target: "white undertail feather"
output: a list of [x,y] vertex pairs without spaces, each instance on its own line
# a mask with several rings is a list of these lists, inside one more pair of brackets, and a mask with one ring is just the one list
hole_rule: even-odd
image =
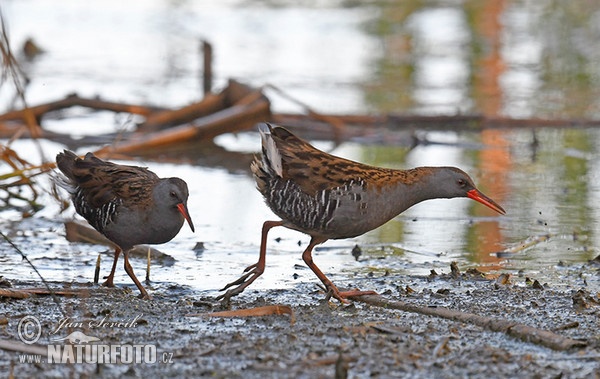
[[50,175],[55,184],[67,191],[69,194],[74,195],[77,191],[77,187],[73,184],[72,180],[71,180],[64,175],[59,173],[54,173]]
[[263,159],[266,167],[267,166],[266,162],[270,162],[270,166],[275,172],[279,177],[283,177],[282,158],[271,135],[269,127],[267,124],[260,124],[258,129],[261,136],[263,150],[266,155]]

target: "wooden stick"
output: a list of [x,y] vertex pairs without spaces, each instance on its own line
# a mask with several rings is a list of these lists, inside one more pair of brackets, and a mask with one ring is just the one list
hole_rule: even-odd
[[31,295],[72,296],[84,296],[89,297],[90,293],[90,289],[85,288],[79,289],[52,289],[41,287],[36,287],[32,288],[22,288],[13,290],[11,289],[0,289],[0,296],[10,297],[15,298],[27,298],[26,294]]
[[225,109],[233,105],[248,105],[258,100],[264,96],[261,91],[241,83],[234,80],[230,80],[228,86],[218,94],[206,94],[202,100],[180,108],[172,110],[165,110],[148,116],[145,122],[138,126],[138,132],[152,132],[164,129],[172,126],[185,124],[201,118],[206,117]]
[[540,329],[504,319],[495,318],[468,313],[441,307],[420,306],[398,301],[389,300],[379,295],[350,296],[349,299],[388,309],[396,309],[408,312],[416,313],[443,318],[476,325],[495,332],[502,332],[519,339],[528,342],[541,345],[556,350],[567,350],[576,347],[582,347],[588,344],[584,341],[576,340],[556,334],[550,331]]
[[250,95],[254,93],[260,93],[267,102],[268,100],[264,95],[261,90],[250,86],[240,82],[233,79],[230,79],[226,88],[221,92],[225,95],[226,103],[229,106],[237,104],[243,104],[242,100],[246,99]]
[[290,323],[293,325],[296,319],[293,309],[289,306],[285,305],[270,305],[266,306],[262,306],[253,308],[224,311],[209,313],[193,313],[184,315],[187,317],[198,317],[196,316],[205,317],[251,317],[275,315],[290,315]]
[[204,40],[200,42],[203,55],[203,83],[202,81],[203,89],[203,93],[206,97],[212,90],[212,85],[213,77],[212,68],[213,52],[212,45],[208,41]]
[[99,277],[101,265],[101,254],[98,254],[98,257],[96,263],[94,278],[94,284],[97,285],[98,285],[99,281]]
[[148,247],[147,254],[147,267],[146,276],[145,280],[147,284],[150,282],[150,275],[151,257],[151,249],[152,248]]
[[225,94],[209,94],[200,101],[178,109],[161,111],[147,117],[146,121],[138,126],[138,131],[143,132],[150,132],[164,129],[171,126],[184,124],[205,116],[207,116],[225,108]]
[[2,288],[0,288],[0,297],[14,298],[19,299],[23,299],[31,297],[31,293],[26,292],[14,289]]
[[8,112],[0,115],[0,121],[11,120],[26,120],[32,114],[38,119],[46,113],[75,106],[80,106],[98,110],[107,110],[115,112],[121,112],[137,114],[147,116],[163,108],[113,102],[106,101],[99,99],[88,99],[80,97],[76,94],[72,94],[61,100],[51,102],[28,108]]
[[[523,119],[517,119],[501,117],[489,117],[481,115],[422,116],[416,115],[403,115],[390,113],[377,115],[344,115],[334,114],[328,116],[338,119],[345,124],[359,125],[364,128],[387,128],[391,130],[402,129],[457,130],[480,130],[485,129],[538,128],[549,127],[558,128],[589,127],[600,127],[600,120],[588,119],[543,119],[539,118]],[[273,122],[280,123],[290,126],[305,127],[311,126],[315,128],[318,123],[322,127],[326,125],[320,117],[315,117],[311,112],[307,114],[299,114],[279,113],[273,115]]]
[[[59,133],[46,130],[41,130],[41,138],[61,143],[71,147],[75,146],[94,145],[101,145],[113,143],[116,138],[125,138],[129,136],[131,132],[110,133],[98,135],[88,135],[75,138],[67,133]],[[15,138],[34,138],[29,128],[25,124],[13,121],[7,122],[0,122],[0,138],[6,139]]]
[[270,117],[269,103],[261,99],[249,105],[237,105],[223,110],[201,119],[194,125],[186,125],[172,128],[147,135],[141,136],[137,139],[130,139],[129,141],[103,148],[94,153],[100,157],[106,157],[113,153],[122,153],[129,154],[141,150],[150,149],[193,140],[211,139],[220,134],[230,132],[234,132],[249,129],[257,123],[265,120]]
[[38,355],[47,356],[48,352],[47,346],[26,344],[20,341],[14,340],[0,340],[0,349],[28,354],[34,354]]

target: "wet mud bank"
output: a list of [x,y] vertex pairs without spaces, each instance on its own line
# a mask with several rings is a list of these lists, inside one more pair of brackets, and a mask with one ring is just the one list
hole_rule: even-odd
[[[38,340],[31,345],[45,353],[47,345],[60,346],[52,359],[68,363],[48,363],[49,356],[43,354],[37,363],[20,362],[32,352],[0,350],[0,369],[17,377],[57,377],[72,376],[133,377],[162,376],[255,378],[267,376],[298,378],[339,377],[408,377],[412,378],[489,377],[596,377],[600,371],[599,295],[587,288],[580,278],[597,274],[597,266],[590,262],[561,273],[564,279],[562,286],[554,286],[517,276],[492,280],[466,274],[428,276],[391,276],[372,279],[370,286],[376,289],[386,301],[399,301],[417,307],[446,309],[527,325],[578,342],[576,346],[564,350],[554,349],[465,321],[458,321],[371,305],[356,301],[348,305],[325,301],[323,292],[309,282],[284,290],[251,290],[231,300],[229,307],[215,301],[213,295],[176,285],[153,292],[153,300],[140,300],[128,289],[118,288],[108,289],[91,285],[54,282],[49,286],[74,292],[58,296],[60,307],[51,296],[35,295],[25,299],[0,298],[1,340],[12,341],[17,350],[20,343],[18,324],[25,316],[32,316],[39,320],[41,332]],[[87,345],[131,346],[129,353],[139,346],[138,362],[127,363],[127,349],[113,355],[110,363],[69,363],[68,344]],[[246,309],[276,304],[290,306],[294,316],[277,314],[255,317],[220,317],[198,316],[219,311]],[[3,280],[3,289],[39,288],[41,283]],[[67,339],[75,332],[98,339],[90,342]]]

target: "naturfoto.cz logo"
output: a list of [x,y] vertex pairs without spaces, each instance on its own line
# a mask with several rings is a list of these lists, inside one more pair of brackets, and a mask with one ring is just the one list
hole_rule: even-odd
[[[76,330],[62,337],[57,334],[65,328],[85,328],[89,329],[114,328],[129,328],[137,326],[137,322],[143,315],[139,315],[134,318],[125,322],[106,321],[106,317],[100,321],[78,322],[66,318],[59,321],[58,326],[48,334],[55,336],[49,340],[55,342],[59,342],[63,344],[51,344],[47,345],[46,363],[91,363],[104,364],[161,363],[172,363],[173,353],[158,353],[155,344],[103,344],[99,337]],[[22,342],[31,345],[38,341],[42,333],[41,322],[34,316],[25,316],[20,321],[17,327],[17,333]],[[42,355],[20,355],[20,363],[42,363]]]

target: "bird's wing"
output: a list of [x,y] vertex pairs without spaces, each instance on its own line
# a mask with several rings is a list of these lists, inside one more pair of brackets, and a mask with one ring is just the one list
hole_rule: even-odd
[[102,160],[96,157],[92,154],[88,153],[85,158],[76,160],[72,171],[73,177],[83,194],[89,205],[96,208],[99,208],[106,204],[115,200],[126,199],[146,198],[151,196],[151,192],[154,184],[159,180],[158,176],[146,168],[134,166],[120,165]]
[[376,167],[334,156],[319,150],[281,127],[272,127],[271,132],[272,137],[281,158],[281,177],[286,180],[292,180],[306,193],[312,195],[324,190],[343,186],[353,181],[359,181],[367,186],[371,183],[382,181],[392,183],[402,179],[402,171]]

